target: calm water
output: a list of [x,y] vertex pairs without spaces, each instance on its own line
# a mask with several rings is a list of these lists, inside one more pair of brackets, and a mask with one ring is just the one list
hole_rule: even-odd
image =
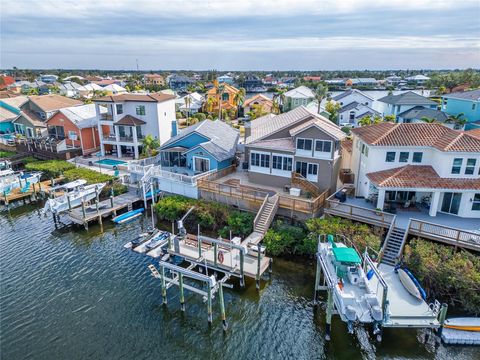
[[91,227],[89,232],[76,228],[67,227],[56,231],[52,219],[41,217],[35,207],[23,207],[0,215],[0,255],[1,273],[0,302],[0,359],[150,359],[154,358],[187,359],[356,359],[364,358],[465,359],[480,358],[477,348],[435,346],[432,340],[425,344],[423,332],[412,330],[386,330],[381,345],[372,341],[368,332],[359,327],[354,335],[347,335],[345,326],[334,317],[333,339],[329,344],[324,341],[324,311],[314,311],[311,300],[314,277],[314,265],[275,260],[272,280],[264,282],[258,294],[253,283],[247,283],[247,289],[225,291],[227,315],[230,328],[226,334],[222,331],[218,303],[214,301],[214,324],[210,329],[207,324],[206,306],[197,295],[187,294],[187,313],[181,313],[177,289],[169,289],[167,307],[162,307],[159,282],[151,277],[147,268],[148,261],[145,257],[123,249],[123,244],[134,237],[146,224],[145,219],[117,227],[106,227],[102,234],[99,227]]

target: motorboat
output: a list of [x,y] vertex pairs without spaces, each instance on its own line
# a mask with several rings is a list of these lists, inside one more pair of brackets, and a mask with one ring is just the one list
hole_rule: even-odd
[[162,231],[155,237],[150,240],[146,245],[147,250],[149,250],[153,249],[158,246],[166,242],[164,241],[167,240],[170,235],[171,234],[165,231]]
[[18,188],[29,188],[33,184],[39,182],[41,177],[42,173],[38,172],[30,172],[26,173],[21,171],[17,172],[13,171],[9,165],[10,164],[6,164],[4,169],[0,171],[0,193],[10,192],[12,190]]
[[383,317],[383,312],[378,299],[376,291],[370,282],[362,267],[362,260],[355,247],[348,247],[344,242],[335,242],[333,235],[327,235],[327,242],[320,242],[318,246],[318,254],[325,267],[326,277],[327,275],[333,285],[333,293],[335,305],[342,320],[348,323],[350,331],[353,331],[353,322],[368,323],[374,323],[382,321]]
[[79,206],[84,202],[94,199],[102,190],[106,184],[104,183],[99,183],[88,185],[83,185],[87,182],[84,180],[77,182],[74,187],[71,182],[56,188],[63,188],[67,191],[62,195],[58,197],[47,200],[43,209],[42,208],[42,213],[46,214],[49,211],[55,214],[60,213]]

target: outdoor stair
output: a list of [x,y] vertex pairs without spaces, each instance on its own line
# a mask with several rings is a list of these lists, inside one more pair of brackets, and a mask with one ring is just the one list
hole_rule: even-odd
[[277,194],[272,196],[268,196],[262,205],[258,212],[254,222],[254,232],[265,234],[270,226],[278,207],[279,198]]
[[291,185],[294,186],[301,188],[301,189],[310,193],[315,197],[319,196],[321,194],[321,190],[313,183],[306,179],[305,177],[298,173],[294,172],[292,172]]
[[406,231],[407,230],[395,227],[391,231],[386,239],[385,238],[386,244],[385,249],[382,257],[381,262],[388,265],[395,266],[397,261],[396,259],[400,252],[402,248],[405,234]]

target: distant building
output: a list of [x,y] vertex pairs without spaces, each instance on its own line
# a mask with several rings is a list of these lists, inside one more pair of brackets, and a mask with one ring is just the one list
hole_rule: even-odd
[[176,110],[181,112],[186,115],[188,114],[191,115],[201,111],[204,101],[204,97],[198,93],[194,92],[185,96],[177,98],[175,101],[176,105]]
[[187,88],[191,85],[195,83],[196,82],[192,79],[186,76],[175,74],[168,76],[168,83],[170,88],[176,91],[186,91]]
[[420,106],[431,109],[437,109],[438,105],[437,103],[425,97],[411,91],[409,91],[404,93],[396,95],[388,95],[377,100],[382,104],[383,109],[382,110],[383,116],[390,115],[397,115],[411,109],[416,106]]
[[245,114],[246,114],[252,110],[254,106],[261,106],[263,112],[268,113],[272,112],[273,103],[272,99],[271,99],[266,96],[262,94],[258,94],[246,100],[245,101],[243,105],[244,113]]
[[145,74],[144,77],[144,81],[145,85],[150,86],[164,86],[165,84],[165,80],[163,76],[158,74]]
[[405,79],[407,82],[414,83],[417,85],[424,85],[430,78],[424,75],[420,75],[422,74],[408,77]]
[[351,89],[343,92],[339,94],[332,98],[332,100],[338,103],[342,106],[348,105],[349,104],[355,102],[368,106],[373,106],[374,98],[361,91],[357,89]]
[[435,120],[435,122],[443,124],[451,128],[454,128],[455,124],[446,124],[445,122],[448,118],[448,114],[442,111],[430,108],[426,108],[422,106],[417,106],[398,114],[397,118],[399,123],[415,123],[426,122],[421,119],[426,118]]
[[79,93],[78,89],[82,86],[81,85],[77,83],[72,81],[69,81],[62,84],[57,84],[59,91],[60,95],[68,97],[79,97]]
[[367,105],[355,101],[346,105],[339,109],[338,114],[338,121],[341,126],[349,125],[352,127],[359,127],[359,121],[367,116],[373,117],[382,115],[379,112]]
[[231,76],[227,75],[223,75],[218,77],[217,78],[218,83],[225,83],[231,85],[233,85],[234,81],[234,78]]
[[227,110],[236,109],[237,105],[235,101],[235,95],[240,91],[233,86],[227,84],[223,84],[223,92],[220,94],[217,89],[217,86],[215,86],[209,90],[206,95],[206,100],[208,111],[215,112],[219,110],[219,104],[221,104],[221,110]]
[[346,79],[329,79],[324,81],[326,82],[325,83],[329,84],[327,85],[338,86],[345,86]]
[[480,89],[462,92],[457,92],[446,94],[442,96],[442,110],[449,114],[454,115],[458,115],[463,112],[464,118],[468,120],[468,124],[466,125],[466,129],[475,128],[479,126],[473,123],[480,122]]
[[291,90],[284,93],[285,98],[285,102],[283,105],[283,111],[289,111],[294,109],[300,106],[305,106],[309,103],[315,99],[315,95],[311,89],[305,86],[300,86],[296,88]]
[[260,92],[264,89],[262,80],[256,76],[254,75],[248,74],[245,78],[243,84],[243,86],[247,92]]
[[59,77],[55,75],[51,74],[44,74],[46,75],[41,75],[39,78],[39,80],[45,83],[49,83],[52,84],[56,82],[57,82]]
[[15,79],[13,77],[4,75],[2,76],[0,76],[0,90],[4,90],[8,88],[8,86],[13,84],[15,83]]
[[318,82],[322,81],[322,80],[321,76],[306,76],[302,78],[304,79],[302,80],[307,81],[314,82]]
[[12,97],[4,98],[0,99],[0,134],[9,133],[14,133],[14,128],[13,121],[19,116],[20,112],[20,107],[29,100],[26,96],[16,94],[16,96]]
[[378,85],[378,81],[374,78],[353,78],[351,79],[347,79],[345,82],[345,86],[349,87],[356,86],[365,86],[373,87]]

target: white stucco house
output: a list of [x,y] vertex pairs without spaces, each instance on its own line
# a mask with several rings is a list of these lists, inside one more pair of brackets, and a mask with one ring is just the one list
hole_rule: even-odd
[[[143,138],[147,135],[151,135],[159,140],[161,145],[176,134],[175,99],[175,95],[159,93],[143,94],[134,94],[128,93],[101,97],[95,100],[100,138],[101,152],[104,157],[107,154],[115,154],[120,158],[123,156],[128,155],[137,159],[141,151],[142,143]],[[101,113],[100,108],[105,106],[107,113]]]
[[387,203],[395,203],[403,207],[407,204],[428,204],[429,215],[434,218],[439,212],[465,218],[480,218],[480,139],[461,131],[457,131],[436,123],[383,123],[375,125],[360,127],[352,130],[353,142],[350,167],[355,176],[356,196],[372,200],[378,209],[384,209]]
[[350,89],[339,94],[331,99],[342,106],[345,106],[354,102],[365,105],[371,107],[373,106],[374,98],[357,89]]

